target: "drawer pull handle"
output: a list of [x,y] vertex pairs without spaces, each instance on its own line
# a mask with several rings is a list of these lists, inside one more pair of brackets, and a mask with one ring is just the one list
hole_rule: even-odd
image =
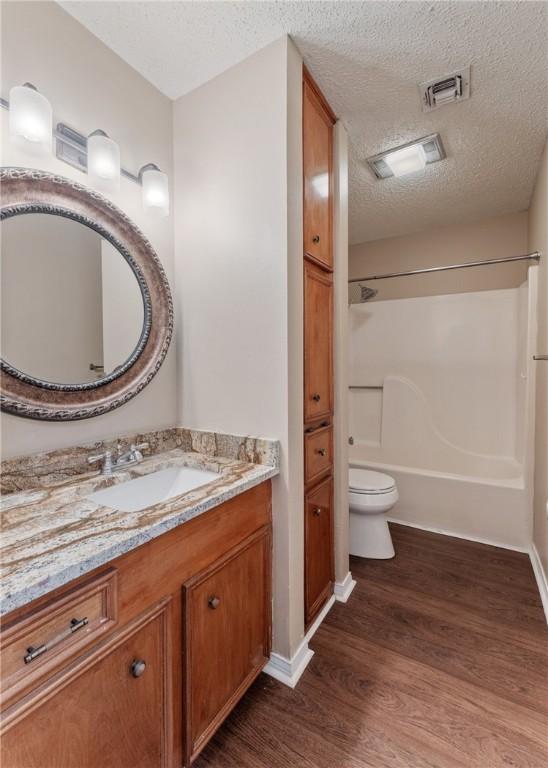
[[312,395],[312,400],[316,402],[319,402],[321,398],[320,394],[316,393]]
[[146,669],[146,662],[143,660],[134,660],[131,665],[131,673],[134,678],[138,678],[142,676]]
[[317,449],[317,453],[321,456],[324,457],[326,454],[326,449],[324,448],[319,448],[321,449]]
[[217,596],[211,596],[208,600],[208,605],[210,609],[214,610],[219,606],[220,602],[220,598]]
[[71,619],[69,628],[47,642],[38,646],[29,646],[27,649],[27,653],[23,659],[25,664],[29,664],[37,658],[76,632],[89,623],[87,617],[80,619]]
[[321,514],[321,509],[320,507],[316,507],[315,509],[314,507],[313,514],[316,516],[320,516]]
[[317,243],[316,244],[320,242],[320,235],[314,235],[312,239],[313,243]]

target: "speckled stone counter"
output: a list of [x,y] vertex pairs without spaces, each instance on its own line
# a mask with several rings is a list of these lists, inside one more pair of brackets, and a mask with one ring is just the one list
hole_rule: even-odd
[[[2,498],[0,552],[2,588],[0,616],[10,612],[137,547],[278,474],[276,441],[261,441],[265,444],[270,443],[269,455],[273,460],[271,464],[262,464],[176,448],[146,458],[139,464],[106,477],[96,473],[49,486],[12,493]],[[221,477],[201,487],[138,512],[119,512],[85,498],[95,491],[160,470],[179,466],[189,466],[221,473]]]

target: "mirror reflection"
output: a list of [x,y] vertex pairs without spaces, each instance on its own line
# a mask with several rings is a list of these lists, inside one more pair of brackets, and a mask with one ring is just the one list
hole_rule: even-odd
[[100,380],[122,366],[132,354],[140,339],[144,321],[144,303],[137,278],[121,253],[92,229],[68,218],[41,213],[15,216],[2,221],[1,228],[1,353],[4,360],[20,371],[37,379],[60,384],[82,384]]

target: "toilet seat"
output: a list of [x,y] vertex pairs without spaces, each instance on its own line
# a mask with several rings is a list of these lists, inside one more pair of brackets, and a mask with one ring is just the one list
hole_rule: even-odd
[[378,495],[387,494],[393,492],[396,487],[395,479],[387,475],[379,472],[357,468],[351,468],[349,471],[349,490],[352,494],[365,495]]

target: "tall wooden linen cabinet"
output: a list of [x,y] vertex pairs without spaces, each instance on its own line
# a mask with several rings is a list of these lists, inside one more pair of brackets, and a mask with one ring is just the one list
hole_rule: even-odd
[[334,570],[333,515],[333,153],[333,127],[336,117],[305,68],[303,74],[303,199],[304,313],[304,451],[305,497],[304,501],[305,583],[305,624],[308,628],[333,592]]

